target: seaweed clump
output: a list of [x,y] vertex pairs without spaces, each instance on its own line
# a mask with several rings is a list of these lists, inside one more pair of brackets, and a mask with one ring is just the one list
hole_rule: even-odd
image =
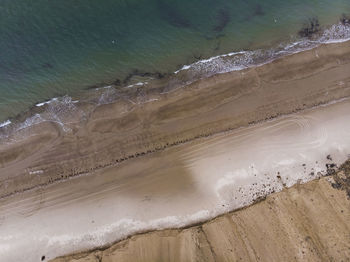
[[261,5],[259,4],[257,4],[254,9],[254,16],[263,16],[265,13]]
[[168,73],[156,72],[147,72],[141,71],[137,69],[135,69],[131,71],[123,80],[117,79],[113,82],[114,85],[119,86],[128,84],[132,78],[136,76],[139,77],[153,78],[158,79],[162,79],[169,75]]
[[263,5],[257,4],[252,8],[252,12],[249,15],[244,18],[244,21],[249,21],[253,19],[255,17],[264,16],[265,14],[265,12],[262,6]]
[[53,65],[49,63],[46,63],[42,64],[42,67],[48,69],[52,69],[53,67]]
[[94,89],[111,85],[115,86],[120,87],[127,85],[132,79],[134,77],[142,77],[149,78],[162,79],[168,76],[169,75],[168,73],[156,72],[145,72],[137,69],[133,69],[130,73],[128,73],[124,79],[117,79],[112,82],[108,83],[105,82],[96,84],[95,85],[91,85],[86,88],[87,90],[92,89]]
[[217,25],[212,29],[216,32],[220,32],[223,31],[223,30],[227,25],[229,23],[231,19],[229,11],[226,9],[220,9],[217,15]]
[[345,14],[342,14],[342,18],[341,16],[340,21],[343,25],[350,25],[350,17]]
[[170,24],[175,27],[183,28],[187,28],[191,26],[191,24],[189,20],[184,16],[173,6],[168,3],[165,2],[167,1],[158,0],[157,3],[158,8],[164,20],[165,20]]
[[302,37],[311,37],[315,34],[319,32],[321,28],[320,29],[320,24],[318,18],[310,18],[308,22],[304,24],[303,28],[298,32],[298,35]]
[[332,174],[333,176],[334,181],[335,182],[331,183],[332,187],[336,189],[343,190],[346,192],[348,199],[350,199],[350,160],[348,160],[343,164],[341,165],[338,171],[338,172]]

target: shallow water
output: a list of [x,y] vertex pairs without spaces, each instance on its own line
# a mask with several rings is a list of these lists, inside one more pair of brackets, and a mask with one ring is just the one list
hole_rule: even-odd
[[95,85],[102,85],[114,82],[120,86],[168,73],[172,73],[186,64],[190,64],[198,60],[234,51],[268,48],[282,42],[293,42],[297,37],[297,32],[308,18],[318,17],[322,27],[336,23],[342,13],[350,13],[350,4],[348,0],[305,0],[281,1],[271,0],[265,1],[251,0],[247,1],[179,0],[168,1],[162,0],[137,1],[133,0],[114,1],[108,0],[98,2],[90,0],[68,1],[59,1],[39,0],[34,3],[23,0],[6,0],[1,2],[0,15],[0,122],[27,110],[30,106],[57,96],[69,95],[75,97],[80,95],[82,90]]

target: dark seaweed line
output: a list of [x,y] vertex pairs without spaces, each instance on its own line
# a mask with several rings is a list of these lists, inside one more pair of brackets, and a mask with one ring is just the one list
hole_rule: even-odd
[[147,78],[163,79],[164,78],[171,75],[170,73],[164,73],[156,71],[157,72],[147,72],[141,71],[137,69],[134,69],[123,79],[122,80],[118,78],[119,79],[114,80],[113,82],[107,83],[104,82],[92,85],[86,87],[86,90],[104,87],[109,85],[113,85],[117,87],[121,87],[127,85],[133,77],[137,76]]
[[297,113],[309,110],[314,109],[320,106],[326,105],[333,102],[342,101],[350,98],[350,96],[345,96],[339,99],[331,101],[317,103],[310,107],[300,107],[293,110],[288,113],[284,114],[278,113],[270,116],[263,119],[258,120],[249,122],[247,125],[239,127],[229,127],[220,131],[213,132],[194,136],[194,137],[176,141],[171,143],[167,143],[164,145],[155,147],[146,151],[138,152],[117,159],[113,161],[106,164],[96,166],[90,169],[77,172],[73,172],[67,175],[62,175],[45,183],[37,184],[33,186],[19,190],[16,190],[10,193],[0,196],[0,199],[4,199],[12,196],[18,194],[30,191],[37,189],[41,187],[46,187],[54,184],[63,182],[68,180],[74,178],[87,175],[92,175],[92,172],[106,168],[116,166],[125,162],[128,160],[134,159],[160,152],[173,147],[182,145],[190,143],[196,141],[231,132],[238,129],[281,118]]

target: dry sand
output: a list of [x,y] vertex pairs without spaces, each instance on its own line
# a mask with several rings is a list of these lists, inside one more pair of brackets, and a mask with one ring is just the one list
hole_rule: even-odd
[[[320,46],[316,49],[285,57],[260,67],[214,76],[168,94],[158,95],[156,101],[140,104],[128,102],[105,105],[98,108],[82,123],[70,125],[72,132],[64,132],[55,123],[43,123],[16,134],[16,141],[0,145],[0,257],[6,261],[38,261],[44,254],[46,260],[65,254],[107,245],[137,232],[166,228],[182,227],[207,220],[229,211],[249,205],[255,200],[294,184],[311,180],[333,172],[334,166],[345,162],[350,152],[350,100],[341,98],[350,97],[350,42]],[[183,256],[212,256],[216,254],[228,255],[228,253],[211,251],[214,247],[207,244],[203,226],[195,229],[165,231],[149,234],[154,240],[154,257],[147,257],[144,245],[134,247],[141,252],[140,261],[165,261],[163,255],[175,258],[157,248],[158,234],[180,234],[184,241],[173,238],[175,249],[169,247],[168,251],[191,247]],[[256,228],[260,220],[266,224],[268,211],[260,203],[260,209],[232,224],[246,232],[247,236],[264,228]],[[292,242],[301,242],[296,227],[320,217],[316,210],[314,214],[301,213],[292,224],[285,223],[284,230],[271,227],[271,238],[286,231]],[[248,247],[242,237],[240,246],[245,246],[247,257],[253,258],[253,254],[263,257],[264,249],[258,246]],[[316,243],[315,252],[325,245],[320,239],[329,236],[321,231],[311,231],[309,237]],[[276,202],[275,212],[283,216],[285,209],[297,210],[294,200],[286,198],[291,207],[283,207],[284,202]],[[214,231],[231,231],[225,226],[216,228],[214,222],[210,239],[218,238],[217,248],[221,248],[221,233],[215,236]],[[345,248],[337,255],[334,250],[320,254],[321,259],[328,256],[346,258]],[[319,204],[328,220],[334,217],[328,204]],[[323,182],[311,182],[320,184],[319,195],[333,191]],[[348,206],[343,192],[335,198],[342,208]],[[349,240],[339,233],[336,240],[343,241],[341,247],[349,247]],[[344,226],[335,230],[349,236],[348,218]],[[303,251],[296,244],[286,256]],[[338,102],[308,110],[298,111],[333,101]],[[286,114],[290,115],[267,121],[262,121]],[[225,215],[222,223],[231,223]],[[276,252],[276,261],[284,254]],[[266,216],[258,217],[259,212],[266,212]],[[247,227],[241,223],[250,221]],[[256,233],[256,239],[264,236]],[[168,242],[158,242],[161,246]],[[233,240],[227,235],[227,241]]]

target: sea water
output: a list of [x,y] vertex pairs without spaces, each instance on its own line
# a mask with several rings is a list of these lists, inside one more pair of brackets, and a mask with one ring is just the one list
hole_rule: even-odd
[[[261,63],[269,57],[268,51],[256,59],[251,59],[250,52],[256,50],[269,50],[281,43],[287,45],[301,40],[298,31],[312,18],[317,18],[323,29],[338,23],[342,14],[350,15],[350,0],[294,0],[286,1],[268,0],[264,1],[254,0],[113,0],[94,1],[90,0],[62,1],[38,0],[34,1],[20,0],[2,0],[0,7],[0,128],[11,124],[11,119],[28,110],[34,105],[58,97],[70,96],[77,100],[84,90],[113,84],[117,88],[172,74],[178,70],[199,67],[204,76],[236,69],[244,68],[247,64]],[[235,54],[244,51],[243,55],[232,62],[223,65],[210,58],[230,53]],[[198,78],[197,71],[192,76]]]

